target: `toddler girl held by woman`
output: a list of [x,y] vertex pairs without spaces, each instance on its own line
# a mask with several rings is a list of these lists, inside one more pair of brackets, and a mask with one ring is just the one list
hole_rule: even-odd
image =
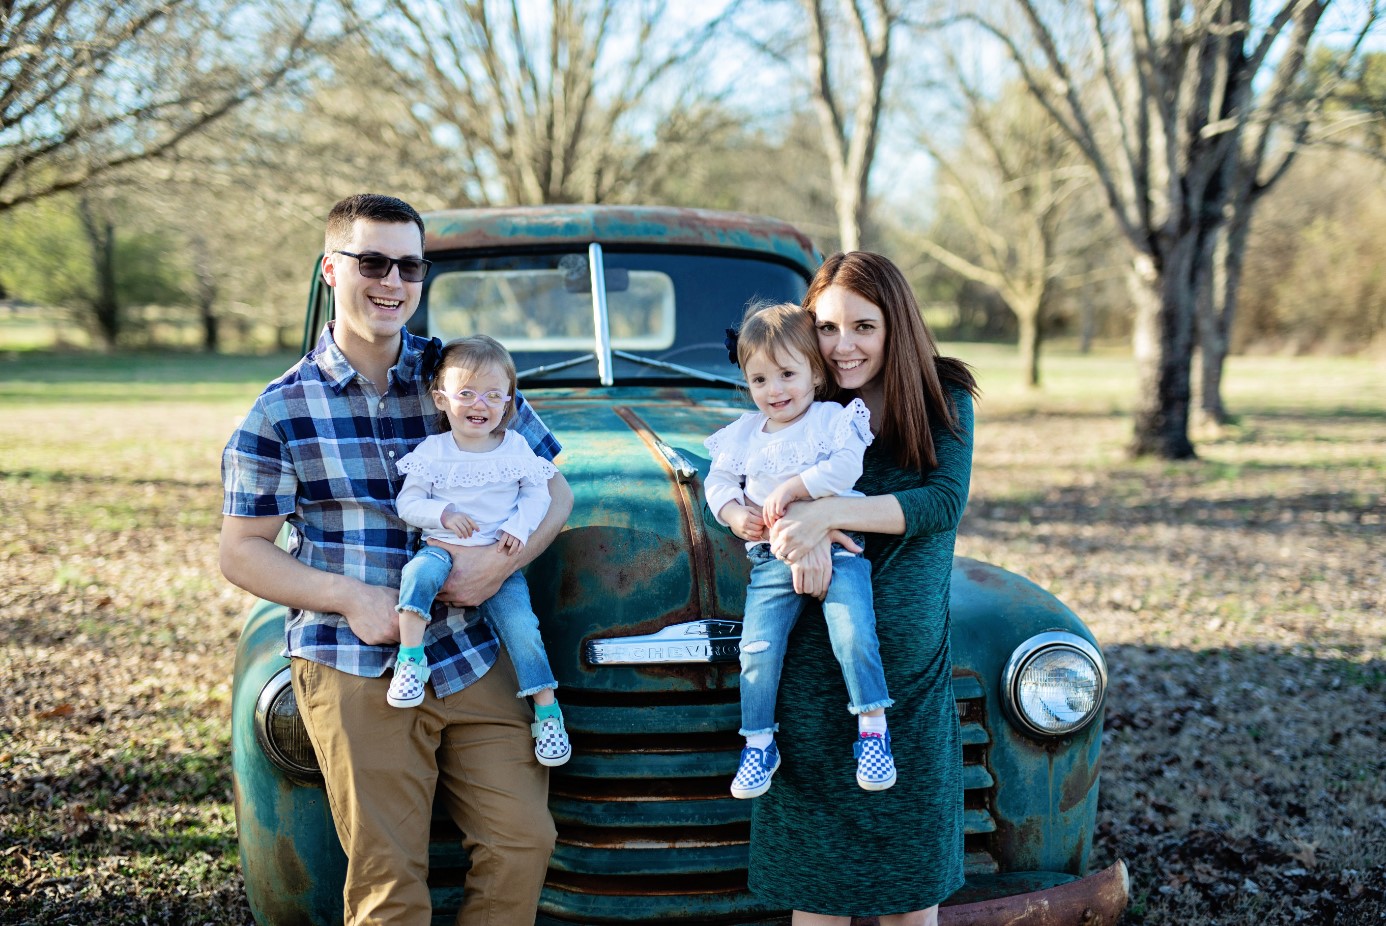
[[[556,471],[551,463],[536,456],[522,436],[505,428],[513,416],[517,376],[512,358],[500,343],[483,334],[451,341],[444,347],[430,387],[434,402],[449,429],[429,437],[397,463],[406,480],[395,502],[401,519],[423,531],[423,544],[403,570],[398,608],[401,645],[387,699],[394,707],[409,708],[421,704],[430,670],[422,647],[433,600],[452,571],[452,555],[435,541],[465,546],[495,545],[497,555],[516,555],[542,520],[551,503],[546,484]],[[517,697],[533,697],[536,719],[532,729],[537,760],[545,766],[563,765],[572,752],[554,692],[556,687],[523,575],[516,570],[480,609],[510,655],[520,687]]]
[[[770,553],[769,530],[794,500],[857,494],[852,488],[862,472],[863,455],[872,438],[867,407],[858,399],[847,406],[816,400],[829,381],[811,315],[798,305],[750,306],[736,336],[736,357],[758,412],[748,413],[704,442],[713,459],[705,485],[707,502],[716,519],[745,541],[752,568],[746,598],[740,657],[741,733],[747,740],[730,792],[739,799],[764,795],[781,760],[774,740],[776,700],[788,637],[808,599],[796,592],[791,567]],[[846,710],[858,716],[856,779],[861,788],[875,792],[890,788],[897,778],[883,709],[890,706],[876,636],[869,561],[837,545],[832,547],[832,579],[822,606],[834,654],[841,667],[849,697]]]

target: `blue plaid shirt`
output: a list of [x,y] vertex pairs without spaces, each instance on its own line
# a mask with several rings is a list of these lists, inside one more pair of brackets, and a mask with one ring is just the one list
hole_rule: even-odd
[[[365,387],[333,339],[330,325],[311,352],[263,391],[223,452],[224,515],[248,517],[286,516],[292,531],[288,552],[314,568],[350,576],[372,585],[398,589],[402,569],[417,545],[419,532],[398,518],[394,499],[404,480],[395,463],[438,429],[438,414],[426,387],[441,344],[403,331],[401,351],[383,395]],[[450,608],[436,603],[425,641],[432,682],[439,698],[462,689],[481,677],[496,662],[498,641],[475,609]],[[287,615],[285,655],[301,657],[353,675],[379,677],[393,664],[398,647],[364,645],[341,614],[291,609]],[[518,392],[514,428],[540,456],[551,461],[562,448]]]

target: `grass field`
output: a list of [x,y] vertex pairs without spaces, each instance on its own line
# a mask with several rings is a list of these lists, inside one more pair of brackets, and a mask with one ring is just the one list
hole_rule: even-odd
[[[1234,358],[1228,371],[1228,403],[1242,420],[1219,433],[1197,434],[1201,459],[1180,465],[1125,459],[1133,386],[1128,358],[1057,353],[1046,359],[1047,389],[1035,395],[1019,386],[1019,362],[1002,348],[960,345],[953,351],[977,364],[983,384],[973,488],[958,551],[1018,570],[1054,591],[1088,621],[1105,647],[1111,672],[1095,865],[1125,857],[1133,872],[1130,924],[1383,923],[1386,902],[1386,367],[1357,359]],[[24,353],[0,362],[0,679],[0,923],[247,923],[239,879],[230,793],[227,722],[233,647],[248,598],[222,581],[216,566],[219,448],[254,395],[289,359]]]

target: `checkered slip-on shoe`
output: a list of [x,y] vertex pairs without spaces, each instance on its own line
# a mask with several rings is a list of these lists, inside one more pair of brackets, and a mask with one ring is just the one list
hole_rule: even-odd
[[410,708],[418,706],[424,699],[424,687],[431,674],[430,668],[426,665],[407,659],[403,659],[396,662],[394,674],[387,693],[387,700],[390,705],[399,708]]
[[561,715],[536,721],[531,725],[532,735],[536,738],[535,755],[540,764],[551,767],[564,765],[571,758],[572,749]]
[[771,785],[771,778],[780,765],[780,757],[776,743],[772,741],[764,750],[748,746],[742,749],[739,767],[729,790],[734,798],[743,799],[755,798],[765,793]]
[[890,746],[890,735],[888,731],[884,735],[877,733],[861,733],[854,747],[854,753],[857,760],[857,768],[856,779],[861,788],[870,791],[880,791],[888,789],[896,783],[897,776]]

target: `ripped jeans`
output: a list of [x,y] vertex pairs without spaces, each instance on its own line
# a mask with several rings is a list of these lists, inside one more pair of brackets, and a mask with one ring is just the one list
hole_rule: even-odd
[[[775,732],[779,727],[774,721],[777,693],[788,637],[809,599],[795,592],[790,567],[772,555],[768,544],[756,544],[747,554],[753,566],[747,592],[740,653],[741,736]],[[849,713],[858,714],[890,706],[878,645],[870,579],[872,567],[865,557],[832,545],[832,579],[822,607],[834,653],[846,680]]]

